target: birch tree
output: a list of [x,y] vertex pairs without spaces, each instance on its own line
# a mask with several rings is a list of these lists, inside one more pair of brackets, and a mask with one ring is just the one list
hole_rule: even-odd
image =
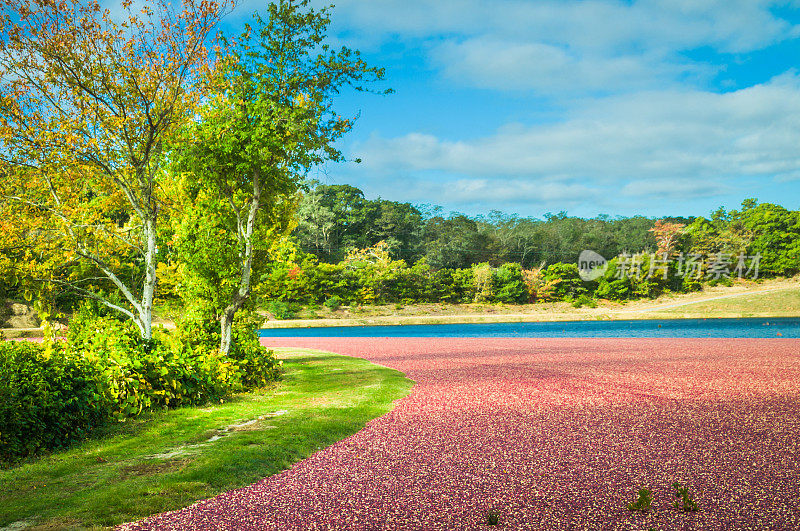
[[[224,0],[182,0],[181,7],[174,10],[166,0],[143,0],[135,5],[129,0],[123,1],[118,12],[105,11],[96,0],[0,0],[4,12],[0,19],[0,152],[4,200],[15,203],[23,216],[18,225],[29,245],[61,253],[62,261],[88,261],[96,272],[96,282],[77,284],[61,274],[49,279],[120,312],[135,322],[143,339],[151,339],[152,306],[157,283],[158,220],[162,204],[160,181],[164,176],[165,148],[177,129],[192,115],[198,99],[193,84],[207,66],[208,54],[205,46],[227,6]],[[25,220],[38,218],[38,227],[28,227]],[[111,296],[98,285],[108,285],[118,296]]]
[[[220,350],[226,354],[230,350],[234,315],[249,301],[256,247],[265,245],[264,235],[272,220],[281,219],[289,196],[294,194],[309,168],[324,161],[343,161],[343,156],[332,144],[353,127],[353,118],[342,117],[333,110],[334,97],[346,86],[365,91],[367,84],[383,79],[384,70],[368,66],[358,53],[345,47],[335,50],[325,43],[330,18],[328,9],[313,10],[307,0],[281,0],[269,5],[265,18],[257,14],[239,38],[226,43],[228,60],[220,65],[207,92],[214,94],[200,111],[197,123],[188,130],[177,167],[182,170],[190,198],[202,197],[187,208],[203,218],[195,220],[196,233],[184,230],[184,241],[191,250],[207,235],[217,231],[219,239],[229,235],[235,242],[236,256],[214,272],[198,259],[196,253],[181,253],[188,275],[206,277],[205,285],[216,287],[209,296],[220,323],[221,335]],[[220,271],[225,272],[224,278],[211,282]]]

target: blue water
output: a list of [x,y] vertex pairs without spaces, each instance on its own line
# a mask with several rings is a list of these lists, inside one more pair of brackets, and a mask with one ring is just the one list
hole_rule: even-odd
[[263,329],[259,331],[260,337],[436,337],[459,338],[567,338],[571,337],[686,338],[800,338],[800,318],[738,318],[731,319],[624,320],[618,321],[577,321],[521,323],[457,324],[336,327],[319,328]]

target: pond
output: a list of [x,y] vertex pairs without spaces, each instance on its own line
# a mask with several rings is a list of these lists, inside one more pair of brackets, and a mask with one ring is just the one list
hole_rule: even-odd
[[410,325],[391,325],[272,329],[262,329],[258,332],[261,337],[431,337],[464,338],[573,338],[577,337],[676,338],[800,338],[800,318],[736,318],[730,319],[621,320],[503,323]]

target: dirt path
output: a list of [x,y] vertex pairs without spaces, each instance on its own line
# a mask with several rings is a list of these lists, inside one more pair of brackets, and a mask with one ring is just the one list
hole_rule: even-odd
[[[359,356],[401,370],[418,383],[392,412],[369,423],[364,430],[261,482],[127,527],[123,529],[228,529],[232,530],[387,529],[487,529],[481,524],[487,510],[496,510],[505,529],[797,529],[800,525],[800,347],[800,340],[608,339],[456,339],[282,338],[268,340],[271,346],[303,346]],[[672,507],[672,485],[676,480],[691,486],[701,511],[685,514]],[[631,513],[625,508],[642,485],[654,490],[653,510],[647,515]]]

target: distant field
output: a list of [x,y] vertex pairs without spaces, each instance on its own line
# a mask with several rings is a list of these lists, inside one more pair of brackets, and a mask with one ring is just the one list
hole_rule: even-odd
[[596,308],[575,308],[569,303],[544,303],[524,305],[464,304],[381,305],[344,308],[333,312],[323,308],[300,314],[301,319],[266,321],[264,328],[289,328],[315,326],[357,326],[368,325],[511,322],[619,319],[759,317],[800,317],[800,281],[796,279],[781,279],[761,282],[747,282],[728,287],[720,286],[689,294],[666,295],[653,300],[640,300],[623,304],[600,300]]
[[766,293],[757,293],[722,299],[711,300],[706,302],[697,302],[687,306],[667,309],[662,311],[669,314],[681,314],[689,310],[693,313],[715,314],[721,313],[743,317],[758,316],[766,314],[776,316],[800,316],[800,286],[796,289],[790,289]]

